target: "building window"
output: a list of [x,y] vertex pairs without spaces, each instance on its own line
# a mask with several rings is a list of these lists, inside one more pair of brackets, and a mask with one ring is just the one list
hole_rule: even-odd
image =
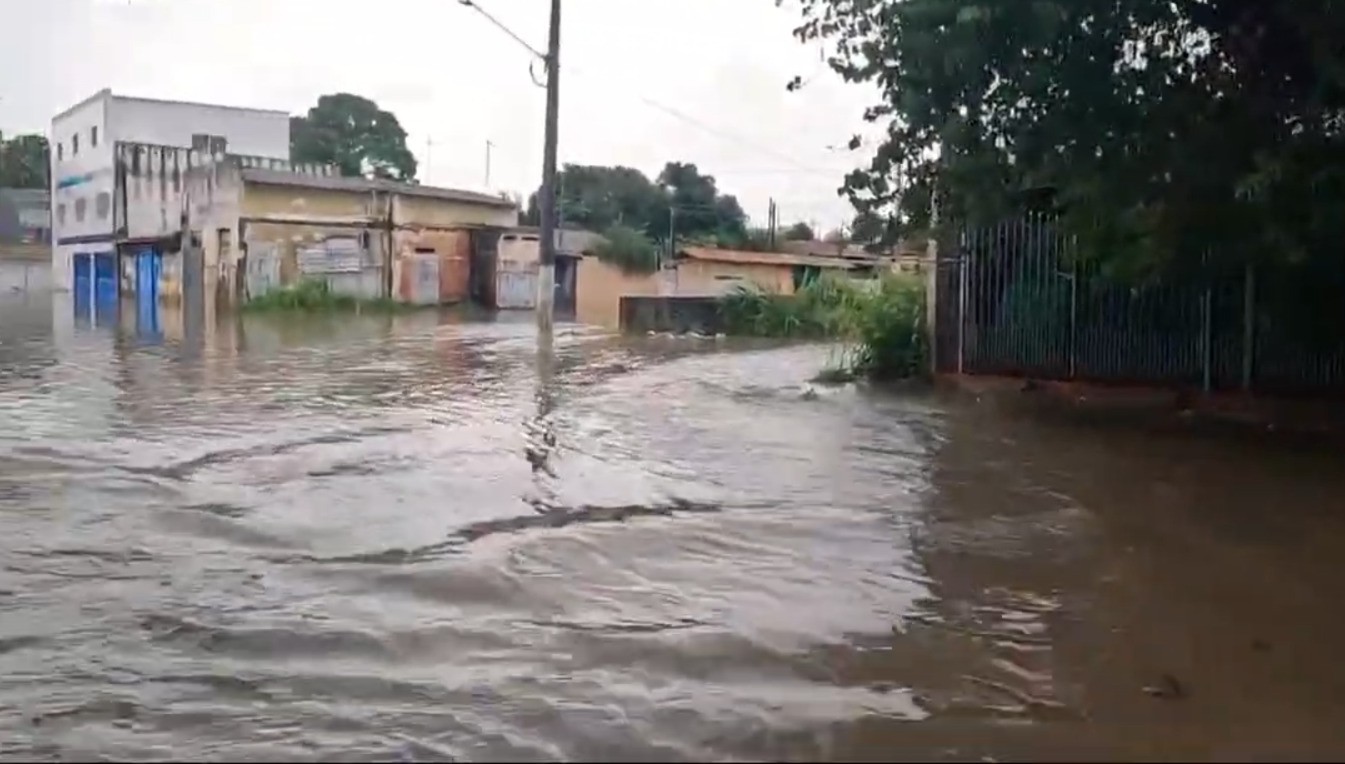
[[77,156],[79,152],[79,138],[78,134],[72,135],[72,156]]
[[82,222],[85,220],[87,209],[87,199],[82,197],[75,200],[75,218],[76,222]]
[[63,202],[57,205],[57,220],[58,224],[64,225],[66,218],[66,206]]
[[111,205],[111,194],[105,191],[98,193],[95,202],[95,212],[98,219],[103,220],[107,219],[110,213]]
[[91,147],[98,147],[98,127],[94,125],[91,129],[90,144]]
[[64,152],[63,149],[64,148],[63,143],[59,142],[57,144],[57,157],[58,161],[64,160],[63,159]]

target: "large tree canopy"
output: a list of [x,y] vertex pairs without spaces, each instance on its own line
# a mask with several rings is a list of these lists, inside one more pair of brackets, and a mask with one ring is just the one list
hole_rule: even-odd
[[371,100],[347,92],[320,96],[317,104],[303,117],[291,117],[291,157],[293,161],[332,164],[337,166],[343,175],[387,178],[408,181],[416,179],[417,161],[406,145],[406,133],[392,113],[382,110]]
[[48,189],[49,148],[47,138],[37,134],[23,134],[7,140],[0,134],[0,187]]
[[[639,231],[656,240],[666,240],[671,222],[679,240],[712,240],[732,245],[745,239],[747,216],[734,196],[720,193],[713,177],[702,174],[694,164],[668,162],[655,182],[634,168],[567,164],[558,175],[558,208],[565,224],[602,232],[618,225]],[[530,197],[525,219],[534,225],[538,220],[537,193]]]
[[1298,257],[1345,241],[1345,45],[1345,14],[1334,0],[803,0],[804,18],[796,36],[832,44],[831,66],[848,80],[876,84],[881,97],[864,117],[887,128],[868,168],[848,175],[843,188],[861,212],[898,219],[905,227],[926,225],[935,188],[943,218],[984,223],[1043,195],[1064,213],[1064,221],[1095,256],[1163,262],[1207,252],[1239,256],[1271,253]]

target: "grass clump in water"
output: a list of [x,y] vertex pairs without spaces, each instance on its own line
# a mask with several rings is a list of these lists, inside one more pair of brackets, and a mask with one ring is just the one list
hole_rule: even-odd
[[295,285],[273,290],[250,300],[244,306],[246,310],[259,312],[266,311],[323,312],[343,311],[362,312],[392,312],[410,309],[414,307],[385,298],[362,299],[334,292],[326,281],[306,280]]
[[748,336],[839,340],[843,348],[835,364],[821,372],[815,380],[822,383],[842,383],[860,377],[893,380],[927,375],[928,345],[925,323],[925,290],[921,280],[894,275],[863,281],[827,275],[802,287],[793,295],[772,294],[752,289],[740,289],[724,297],[721,307],[727,333]]

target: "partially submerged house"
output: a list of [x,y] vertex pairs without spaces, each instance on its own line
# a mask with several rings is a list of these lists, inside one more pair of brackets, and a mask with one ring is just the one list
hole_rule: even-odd
[[679,250],[675,262],[674,294],[683,295],[718,295],[728,293],[739,287],[751,287],[777,294],[792,294],[799,288],[826,272],[849,273],[866,267],[869,263],[845,258],[772,252],[753,252],[701,247],[686,247]]
[[492,195],[381,180],[340,177],[332,167],[296,164],[272,158],[231,154],[222,138],[191,149],[127,142],[115,145],[114,224],[120,293],[135,296],[138,304],[156,304],[161,301],[220,306],[239,305],[273,290],[308,280],[324,280],[333,291],[365,298],[388,298],[414,304],[452,303],[469,298],[473,256],[491,257],[500,231],[517,224],[518,210],[514,202]]

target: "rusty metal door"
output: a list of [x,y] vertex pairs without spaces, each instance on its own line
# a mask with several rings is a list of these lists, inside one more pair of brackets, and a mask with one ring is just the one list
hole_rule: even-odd
[[410,303],[416,305],[434,305],[440,303],[440,257],[434,253],[415,253],[406,260],[408,275],[405,299]]

